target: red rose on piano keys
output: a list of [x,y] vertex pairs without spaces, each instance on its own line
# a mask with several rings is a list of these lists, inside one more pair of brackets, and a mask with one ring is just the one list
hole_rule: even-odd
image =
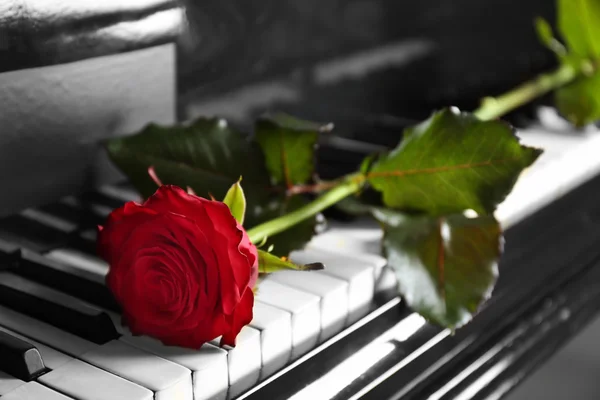
[[191,195],[175,186],[162,186],[142,205],[130,202],[112,212],[98,236],[99,253],[110,265],[107,283],[123,310],[123,318],[133,334],[142,334],[154,337],[169,345],[196,348],[221,335],[221,345],[235,345],[235,339],[242,327],[251,322],[254,299],[252,289],[258,276],[258,260],[256,247],[251,243],[244,229],[238,224],[225,204]]

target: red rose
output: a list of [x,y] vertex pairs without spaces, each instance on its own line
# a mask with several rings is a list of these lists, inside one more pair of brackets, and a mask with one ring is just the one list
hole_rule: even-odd
[[105,226],[100,228],[98,240],[99,254],[111,265],[106,282],[122,307],[124,320],[133,334],[144,334],[160,339],[164,344],[195,348],[221,335],[221,344],[235,345],[235,340],[242,327],[252,321],[254,297],[252,289],[258,276],[258,260],[256,247],[251,243],[245,231],[235,220],[226,204],[201,198],[190,194],[175,186],[162,186],[142,205],[130,202],[112,212]]

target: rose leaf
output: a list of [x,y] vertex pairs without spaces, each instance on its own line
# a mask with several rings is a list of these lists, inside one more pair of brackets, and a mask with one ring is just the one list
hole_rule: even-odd
[[558,23],[558,27],[567,44],[570,53],[581,58],[593,59],[594,60],[600,58],[600,3],[596,0],[558,0],[557,7]]
[[555,103],[561,115],[568,119],[574,126],[581,127],[594,122],[600,119],[600,73],[595,73],[592,75],[579,78],[572,83],[556,91],[555,96]]
[[324,265],[321,263],[314,263],[303,265],[298,265],[291,262],[285,257],[280,258],[268,252],[258,249],[259,273],[270,273],[283,270],[292,270],[305,271],[320,270],[324,269]]
[[558,0],[558,27],[567,44],[568,50],[566,58],[559,55],[560,61],[564,63],[584,63],[584,76],[578,78],[573,82],[555,91],[555,103],[560,113],[576,126],[580,127],[594,122],[600,119],[600,74],[595,66],[600,60],[600,3],[596,0]]
[[482,216],[471,219],[459,214],[445,217],[409,216],[386,210],[376,216],[384,227],[383,249],[389,265],[394,271],[398,281],[398,290],[412,308],[429,320],[445,327],[455,329],[467,323],[490,296],[498,275],[497,263],[500,255],[503,242],[500,225],[492,216]]
[[256,140],[261,147],[265,155],[265,163],[274,184],[284,184],[288,187],[305,183],[311,179],[315,166],[315,150],[319,132],[332,130],[332,124],[323,125],[298,119],[283,113],[267,114],[256,121],[255,130]]
[[223,201],[229,208],[232,214],[239,224],[243,226],[246,207],[246,199],[241,184],[241,177],[235,184],[233,184],[227,192]]
[[449,108],[435,113],[426,121],[405,131],[403,141],[394,150],[375,161],[366,176],[373,188],[382,193],[383,201],[386,206],[407,211],[423,211],[433,215],[441,215],[459,213],[470,208],[480,214],[492,213],[498,204],[508,195],[521,172],[539,157],[541,150],[521,145],[511,126],[501,120],[481,121],[471,114],[455,112]]
[[270,186],[260,149],[253,145],[240,133],[234,130],[222,119],[207,119],[201,118],[186,126],[163,127],[151,124],[135,135],[110,139],[106,145],[110,158],[129,178],[134,186],[146,197],[156,191],[156,185],[147,174],[148,167],[153,166],[156,174],[164,184],[173,184],[184,188],[189,186],[200,196],[206,196],[210,193],[217,198],[223,198],[233,183],[243,175],[247,198],[253,195],[268,193]]

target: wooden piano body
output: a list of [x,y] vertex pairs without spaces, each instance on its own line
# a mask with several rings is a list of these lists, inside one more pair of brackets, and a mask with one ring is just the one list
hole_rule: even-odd
[[[538,14],[553,19],[551,2],[539,0],[518,1],[432,0],[408,3],[388,0],[308,1],[200,1],[141,0],[125,5],[113,0],[87,8],[78,1],[11,0],[0,6],[0,178],[5,194],[1,199],[0,239],[24,248],[18,262],[30,267],[28,278],[39,283],[38,267],[48,264],[63,272],[89,261],[90,269],[99,268],[93,258],[91,225],[132,194],[117,183],[124,178],[109,164],[99,142],[104,138],[132,133],[150,121],[167,124],[204,115],[222,115],[243,126],[265,109],[282,109],[310,118],[335,121],[336,137],[323,139],[320,174],[329,178],[353,168],[365,150],[393,146],[404,127],[426,116],[436,106],[451,104],[471,109],[481,95],[500,92],[552,65],[552,57],[537,44],[530,21]],[[329,335],[302,349],[269,372],[261,346],[267,346],[268,318],[254,321],[246,336],[255,346],[228,352],[211,347],[198,356],[116,333],[119,338],[101,346],[79,336],[77,326],[52,325],[52,316],[31,317],[18,305],[15,313],[0,294],[0,329],[38,347],[48,369],[28,382],[0,371],[0,398],[95,398],[188,398],[191,389],[196,399],[496,399],[505,395],[582,328],[596,314],[598,301],[600,218],[597,203],[600,165],[593,152],[600,143],[592,131],[575,133],[564,127],[547,108],[536,114],[537,104],[509,117],[523,128],[524,141],[548,148],[538,166],[527,172],[497,215],[508,230],[496,294],[472,323],[454,334],[426,323],[387,290],[383,279],[360,314]],[[350,254],[355,263],[377,264],[377,232],[367,223],[333,221],[329,230],[309,244],[308,250]],[[280,304],[265,297],[260,315],[295,315],[290,305]],[[0,271],[0,287],[15,277]],[[58,289],[77,291],[67,278]],[[0,247],[5,265],[12,250]],[[64,250],[77,247],[88,258]],[[79,291],[93,303],[96,294]]]

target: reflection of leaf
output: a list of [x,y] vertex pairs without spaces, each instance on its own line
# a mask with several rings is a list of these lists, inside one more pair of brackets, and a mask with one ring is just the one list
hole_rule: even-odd
[[492,216],[487,216],[469,219],[461,215],[455,215],[444,218],[435,218],[424,216],[410,217],[385,210],[381,213],[374,213],[384,225],[384,234],[383,245],[388,264],[395,272],[398,282],[400,292],[412,308],[433,322],[452,329],[457,328],[468,322],[477,311],[480,305],[490,296],[498,275],[497,262],[501,252],[502,238],[499,224]]
[[294,264],[286,258],[281,258],[262,250],[258,250],[259,270],[260,273],[271,273],[283,270],[296,270],[303,271],[320,270],[324,269],[324,265],[321,263],[314,263],[303,265]]
[[303,184],[310,180],[314,169],[314,154],[319,132],[330,129],[330,127],[300,120],[285,114],[273,114],[260,118],[256,123],[256,139],[265,154],[267,168],[275,184],[284,183],[289,187],[299,184]]
[[570,53],[581,58],[585,58],[596,59],[600,57],[600,2],[596,0],[558,0],[558,26],[561,33],[567,43]]
[[[150,125],[136,135],[112,139],[108,142],[107,147],[111,159],[127,176],[145,198],[156,191],[156,185],[148,175],[148,167],[153,166],[156,174],[163,184],[173,184],[184,188],[191,187],[198,196],[207,197],[209,193],[218,199],[223,199],[233,183],[243,176],[246,211],[243,226],[248,229],[299,207],[305,201],[300,195],[289,199],[285,198],[285,187],[271,186],[264,164],[264,159],[260,150],[256,144],[248,141],[243,135],[227,126],[225,121],[217,119],[200,119],[188,126],[161,127],[156,125]],[[270,238],[269,243],[275,243],[274,252],[279,255],[287,255],[291,250],[299,248],[309,241],[314,233],[315,219],[310,219],[286,231]]]
[[385,205],[396,209],[424,211],[434,215],[452,214],[472,209],[481,214],[493,212],[495,208],[509,193],[522,170],[533,163],[543,151],[521,145],[510,126],[502,121],[481,121],[467,113],[458,114],[446,109],[434,114],[430,119],[405,131],[403,140],[398,147],[375,162],[366,177],[375,189],[382,192]]
[[240,183],[241,181],[241,177],[236,183],[231,186],[224,198],[223,201],[230,209],[231,213],[241,226],[242,224],[243,226],[246,207],[246,201],[245,197],[244,192]]
[[589,77],[581,77],[574,82],[558,90],[555,95],[555,103],[562,115],[575,125],[580,127],[594,122],[600,119],[600,74],[596,73]]

